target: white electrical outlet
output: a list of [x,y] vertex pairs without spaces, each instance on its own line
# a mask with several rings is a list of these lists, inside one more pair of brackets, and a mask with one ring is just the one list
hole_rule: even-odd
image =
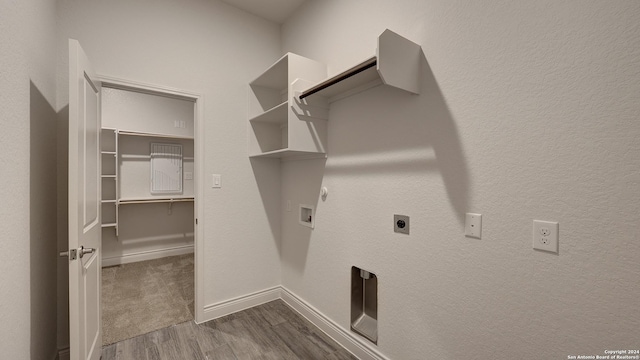
[[482,215],[473,213],[466,213],[465,220],[465,236],[472,237],[480,239],[482,231]]
[[558,253],[559,226],[558,222],[553,222],[534,220],[533,223],[533,248],[536,249],[556,253]]

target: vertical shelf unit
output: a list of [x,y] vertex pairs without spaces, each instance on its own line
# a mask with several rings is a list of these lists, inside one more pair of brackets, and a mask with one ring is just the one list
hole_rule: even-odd
[[110,128],[101,128],[101,160],[102,164],[101,173],[102,199],[101,197],[102,224],[102,228],[114,228],[116,235],[118,235],[118,230],[117,226],[118,220],[118,204],[117,200],[118,194],[118,130]]
[[249,157],[269,157],[284,158],[294,156],[309,156],[313,157],[326,156],[328,107],[322,101],[300,101],[297,96],[306,88],[321,80],[327,76],[326,66],[319,62],[291,53],[287,53],[249,84]]

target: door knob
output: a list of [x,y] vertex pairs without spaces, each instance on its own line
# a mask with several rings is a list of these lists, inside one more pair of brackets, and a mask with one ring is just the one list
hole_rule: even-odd
[[79,251],[79,256],[81,259],[84,255],[88,254],[91,254],[95,252],[95,248],[84,248],[84,246],[82,246],[78,249]]
[[78,255],[81,259],[84,255],[93,253],[96,251],[95,248],[84,248],[84,246],[79,247],[81,248],[75,249],[71,249],[67,251],[61,252],[59,254],[60,257],[69,257],[71,261],[77,259]]

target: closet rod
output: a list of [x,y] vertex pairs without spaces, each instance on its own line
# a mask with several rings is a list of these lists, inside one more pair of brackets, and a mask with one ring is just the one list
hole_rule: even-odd
[[377,57],[375,56],[354,67],[318,84],[309,89],[303,91],[299,98],[301,100],[320,91],[338,83],[346,79],[377,65]]

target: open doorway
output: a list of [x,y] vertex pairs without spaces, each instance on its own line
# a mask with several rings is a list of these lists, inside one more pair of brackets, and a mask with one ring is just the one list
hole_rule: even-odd
[[180,92],[107,79],[102,79],[102,127],[100,136],[102,172],[102,306],[103,346],[196,318],[196,286],[195,282],[197,225],[198,163],[197,123],[200,97]]

